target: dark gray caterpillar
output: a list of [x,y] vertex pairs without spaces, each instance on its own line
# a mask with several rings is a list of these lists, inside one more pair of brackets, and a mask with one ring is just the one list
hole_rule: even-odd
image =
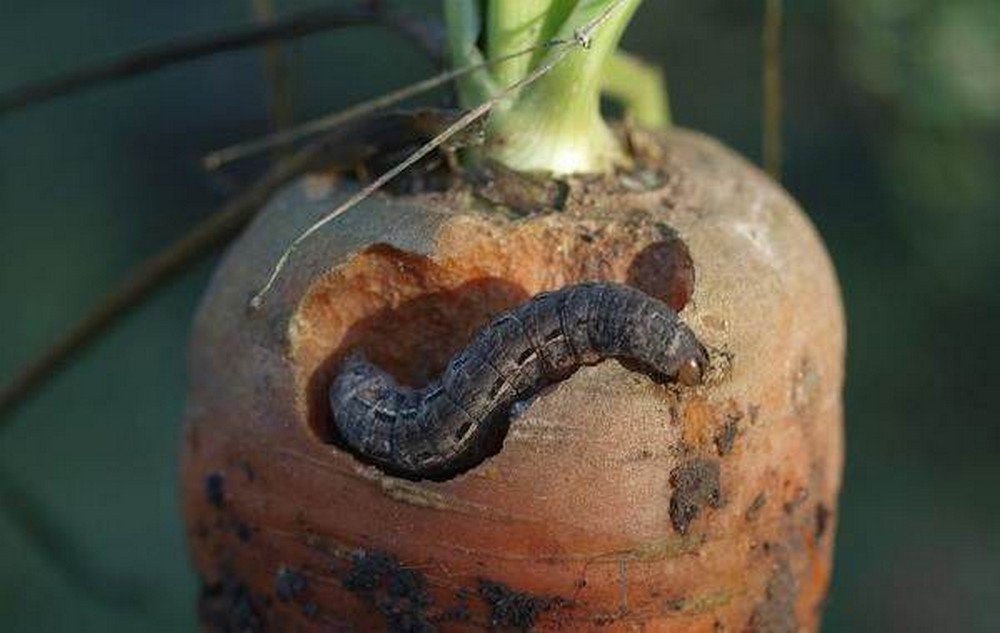
[[613,357],[632,369],[662,380],[675,378],[688,386],[699,383],[707,363],[706,353],[694,335],[664,303],[636,289],[616,283],[591,282],[537,295],[530,301],[502,315],[480,331],[469,346],[453,358],[439,380],[419,390],[399,386],[391,376],[358,354],[350,356],[331,385],[329,396],[334,422],[345,444],[359,456],[392,474],[412,478],[442,479],[476,465],[498,451],[508,427],[510,407],[551,384],[566,379],[579,368]]

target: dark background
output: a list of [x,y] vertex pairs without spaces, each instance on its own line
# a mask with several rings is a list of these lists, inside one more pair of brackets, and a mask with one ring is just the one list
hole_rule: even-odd
[[[848,316],[847,459],[834,580],[825,631],[986,631],[1000,628],[1000,477],[997,378],[1000,247],[1000,2],[988,0],[791,0],[786,3],[786,182],[824,234],[841,277]],[[212,265],[206,261],[169,286],[86,354],[17,414],[0,439],[0,630],[192,631],[195,582],[187,564],[176,498],[176,461],[184,393],[184,346],[190,318]],[[266,89],[258,50],[216,56],[0,118],[0,381],[7,378],[87,309],[132,266],[217,208],[241,183],[201,173],[196,159],[207,150],[267,130]],[[648,1],[626,37],[626,46],[667,68],[676,121],[717,136],[755,160],[760,156],[760,2],[746,0]],[[4,0],[0,13],[0,89],[184,33],[244,23],[250,14],[249,0]],[[406,46],[375,28],[310,37],[286,47],[296,119],[317,115],[429,74],[433,69]],[[315,0],[275,0],[279,13],[317,5]],[[433,12],[436,2],[397,3]]]

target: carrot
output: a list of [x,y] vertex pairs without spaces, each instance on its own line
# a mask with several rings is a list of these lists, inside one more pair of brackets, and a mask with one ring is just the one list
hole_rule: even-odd
[[[487,16],[475,15],[476,2],[447,2],[455,65],[468,65],[538,46],[538,53],[469,74],[460,89],[468,113],[490,102],[483,144],[466,150],[461,164],[429,157],[395,176],[393,192],[370,196],[338,175],[317,173],[286,188],[233,246],[214,276],[197,315],[191,345],[191,382],[183,456],[183,502],[193,560],[204,582],[199,613],[207,629],[410,631],[545,630],[586,631],[816,631],[829,579],[842,456],[843,315],[835,273],[816,231],[781,186],[719,143],[690,131],[651,128],[669,118],[643,97],[643,125],[609,125],[598,116],[603,69],[636,67],[608,61],[638,1],[487,2]],[[644,349],[681,331],[660,366]],[[404,467],[425,453],[449,467],[428,473]],[[460,454],[460,468],[445,459]]]

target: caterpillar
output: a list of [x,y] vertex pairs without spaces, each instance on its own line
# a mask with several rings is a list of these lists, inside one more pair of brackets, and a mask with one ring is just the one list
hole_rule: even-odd
[[509,411],[518,402],[527,400],[545,387],[566,379],[582,366],[593,365],[611,357],[660,381],[675,379],[688,386],[700,383],[707,364],[707,354],[693,333],[665,303],[634,288],[612,282],[588,282],[541,294],[499,316],[478,332],[471,343],[451,360],[441,377],[420,390],[399,386],[391,375],[367,361],[361,352],[349,355],[329,388],[329,402],[335,428],[346,447],[359,457],[394,475],[414,479],[443,479],[473,467],[498,451],[509,425]]

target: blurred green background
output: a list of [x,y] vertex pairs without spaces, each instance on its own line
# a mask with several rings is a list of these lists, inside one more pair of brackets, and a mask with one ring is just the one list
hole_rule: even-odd
[[[834,582],[825,631],[1000,631],[1000,398],[996,371],[1000,349],[1000,4],[995,0],[791,0],[786,3],[786,184],[823,232],[841,275],[849,320],[848,449]],[[171,285],[61,375],[0,434],[0,631],[193,631],[195,583],[187,564],[176,498],[176,459],[184,390],[184,348],[190,318],[212,266],[207,261]],[[0,380],[5,379],[62,331],[133,265],[218,208],[241,185],[237,177],[206,176],[196,162],[205,151],[267,130],[266,91],[259,50],[225,54],[80,94],[0,119]],[[626,38],[626,46],[667,68],[677,122],[716,135],[755,160],[760,155],[760,32],[763,2],[716,0],[683,3],[648,0]],[[180,34],[242,23],[251,15],[250,0],[31,0],[5,0],[0,11],[0,89]],[[305,39],[284,48],[292,79],[295,116],[302,120],[429,74],[433,68],[392,36],[371,27]],[[316,0],[275,0],[279,13],[319,5]],[[407,8],[434,11],[436,2],[398,2]]]

